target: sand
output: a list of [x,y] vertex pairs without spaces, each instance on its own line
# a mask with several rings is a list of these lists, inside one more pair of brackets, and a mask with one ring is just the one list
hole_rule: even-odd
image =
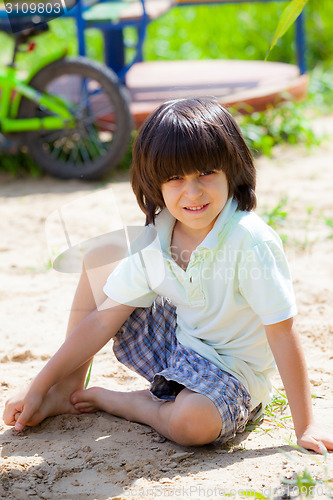
[[[312,454],[304,454],[292,447],[295,437],[287,408],[281,413],[277,409],[254,431],[248,431],[238,436],[226,446],[183,447],[166,440],[149,427],[129,422],[102,412],[81,416],[63,415],[47,419],[38,426],[18,432],[0,422],[0,499],[84,499],[189,498],[193,499],[220,498],[225,494],[248,496],[255,491],[267,497],[280,498],[297,497],[297,487],[283,487],[281,479],[294,480],[307,466],[314,480],[324,480],[324,458]],[[105,184],[63,181],[47,177],[39,179],[15,179],[0,173],[1,212],[0,271],[1,284],[0,409],[2,414],[5,400],[29,382],[61,344],[64,338],[69,310],[79,274],[58,272],[51,268],[48,247],[50,236],[45,237],[45,222],[52,212],[74,201],[88,200],[84,210],[69,232],[71,236],[84,239],[105,231],[106,224],[102,217],[89,218],[101,193],[110,188],[123,209],[113,219],[132,225],[142,224],[143,218],[133,199],[126,175],[115,175]],[[286,238],[285,249],[290,261],[299,311],[296,321],[307,357],[316,417],[321,424],[332,428],[333,391],[332,378],[333,358],[332,347],[333,325],[333,229],[326,222],[333,219],[333,116],[314,121],[314,125],[328,133],[329,137],[321,146],[308,151],[300,147],[280,147],[274,151],[272,160],[262,157],[256,160],[258,171],[258,213],[262,215],[272,210],[284,198],[286,215],[277,231]],[[127,391],[147,387],[146,382],[119,364],[112,355],[112,347],[109,343],[95,358],[90,384]],[[326,497],[329,491],[328,483],[318,483],[314,488],[314,497]],[[333,479],[332,453],[326,462],[328,478]],[[283,389],[277,374],[273,383],[277,390]]]

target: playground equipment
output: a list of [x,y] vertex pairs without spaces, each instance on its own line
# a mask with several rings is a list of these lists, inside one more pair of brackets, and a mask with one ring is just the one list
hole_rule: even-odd
[[[142,62],[142,50],[148,23],[159,17],[170,9],[192,4],[234,4],[279,2],[284,0],[123,0],[108,1],[88,0],[44,0],[44,5],[48,2],[62,2],[62,15],[74,17],[76,21],[79,51],[80,56],[86,55],[85,30],[91,27],[100,29],[104,34],[105,62],[109,68],[94,65],[85,59],[78,62],[61,59],[64,54],[60,55],[54,67],[47,68],[50,61],[46,61],[46,68],[27,82],[29,87],[59,96],[63,107],[68,107],[72,120],[65,120],[66,114],[64,108],[62,119],[65,126],[47,134],[39,121],[38,130],[15,130],[16,136],[26,143],[32,156],[45,170],[62,177],[96,178],[117,165],[128,145],[131,126],[131,115],[136,127],[162,102],[173,98],[214,95],[223,105],[242,105],[244,109],[263,110],[270,104],[275,104],[286,94],[300,100],[306,96],[308,81],[305,63],[305,41],[302,14],[296,22],[296,38],[298,66],[275,62],[226,60]],[[3,101],[1,115],[2,120],[41,117],[54,118],[54,108],[44,108],[35,96],[27,97],[16,84],[10,90],[19,90],[14,106],[2,94]],[[128,63],[125,55],[127,44],[124,35],[124,28],[133,26],[138,34],[132,59]],[[87,134],[87,115],[98,141],[91,149],[91,135]],[[7,68],[7,73],[0,81],[0,86],[7,85],[14,68]],[[29,18],[22,8],[15,14],[17,23]],[[0,29],[4,24],[7,13],[0,6]],[[91,117],[91,109],[100,105],[98,119]],[[98,71],[101,75],[101,82],[108,88],[98,89]],[[49,18],[37,16],[38,23],[45,23]],[[88,136],[89,153],[83,153]],[[101,148],[102,154],[92,153],[95,147]],[[74,85],[72,71],[79,79]],[[88,72],[88,66],[95,68],[95,73]],[[66,91],[60,89],[60,77]],[[2,132],[6,134],[9,130],[3,126]],[[56,68],[58,81],[53,75]],[[27,0],[31,6],[33,0]],[[74,96],[79,92],[80,97]]]

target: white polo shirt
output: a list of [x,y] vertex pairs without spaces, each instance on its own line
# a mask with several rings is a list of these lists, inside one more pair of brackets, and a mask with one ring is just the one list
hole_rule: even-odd
[[236,200],[229,199],[210,232],[198,247],[193,251],[186,271],[176,264],[170,254],[170,245],[175,219],[166,208],[157,216],[155,225],[144,228],[139,244],[132,251],[132,255],[124,259],[109,277],[103,291],[116,302],[139,307],[150,307],[158,294],[168,298],[176,306],[177,318],[177,337],[180,343],[196,351],[222,369],[232,374],[242,382],[251,395],[251,406],[255,408],[261,401],[264,407],[271,399],[270,377],[274,372],[275,364],[266,336],[264,325],[274,324],[292,317],[297,313],[290,272],[279,236],[253,212],[238,211]]

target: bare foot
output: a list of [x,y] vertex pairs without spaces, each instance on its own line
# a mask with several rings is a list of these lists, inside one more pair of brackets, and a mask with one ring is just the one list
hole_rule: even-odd
[[28,425],[35,425],[39,423],[43,420],[48,417],[54,416],[62,414],[73,414],[77,415],[81,413],[73,406],[70,400],[70,396],[73,391],[68,391],[68,383],[61,383],[54,386],[48,391],[38,412],[35,413],[32,420]]
[[[81,412],[75,409],[70,400],[70,396],[73,391],[77,389],[78,384],[73,381],[66,380],[61,383],[54,386],[50,389],[43,400],[39,409],[25,425],[34,426],[38,424],[48,417],[63,414],[80,414]],[[16,422],[21,414],[20,408],[25,396],[25,391],[23,393],[16,395],[7,401],[4,414],[4,420],[6,424],[14,426]]]
[[132,421],[131,408],[134,402],[138,398],[152,401],[151,395],[148,390],[137,391],[133,392],[121,392],[108,390],[100,387],[93,387],[86,390],[80,390],[73,393],[71,397],[71,401],[75,409],[76,410],[82,413],[91,413],[98,410],[102,410],[114,415],[122,417]]

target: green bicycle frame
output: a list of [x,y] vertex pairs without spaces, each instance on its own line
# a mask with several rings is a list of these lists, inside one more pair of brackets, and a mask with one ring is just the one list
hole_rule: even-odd
[[[57,96],[53,96],[36,90],[17,77],[17,70],[9,65],[0,74],[0,86],[1,90],[0,99],[0,131],[4,133],[23,132],[42,130],[54,130],[66,128],[74,128],[76,123],[72,114],[68,109],[69,103]],[[55,115],[42,118],[24,118],[20,119],[16,118],[19,102],[23,96],[37,103],[46,110],[51,112]],[[13,98],[14,92],[16,96]]]

